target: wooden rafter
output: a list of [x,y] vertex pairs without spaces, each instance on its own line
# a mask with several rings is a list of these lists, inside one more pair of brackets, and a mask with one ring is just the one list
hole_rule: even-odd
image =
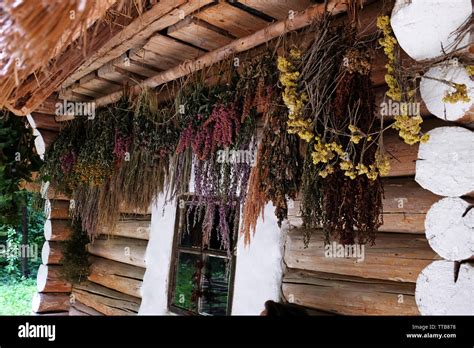
[[78,69],[64,81],[63,87],[66,87],[92,71],[96,70],[109,61],[120,56],[135,46],[142,46],[154,33],[174,24],[186,16],[198,10],[204,6],[212,3],[212,0],[193,0],[189,1],[183,0],[162,0],[150,10],[124,28],[120,33],[107,42],[101,49],[96,52]]

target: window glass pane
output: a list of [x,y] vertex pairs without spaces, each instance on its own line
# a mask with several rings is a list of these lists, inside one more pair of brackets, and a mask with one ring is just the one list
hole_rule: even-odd
[[218,257],[208,256],[206,262],[205,267],[205,272],[202,283],[202,295],[200,305],[200,313],[205,314],[218,316],[219,315],[223,316],[227,314],[229,291],[230,271],[228,268],[229,263],[228,259]]
[[196,272],[201,264],[201,259],[199,255],[192,254],[179,251],[177,267],[175,275],[176,279],[173,303],[175,306],[192,311],[196,311],[197,300],[193,300],[193,291],[195,290],[194,277],[197,273]]
[[[211,234],[209,249],[216,250],[225,251],[225,249],[222,245],[221,238],[221,233],[220,218],[218,209],[216,209],[214,220],[213,228]],[[227,209],[227,223],[228,229],[230,233],[229,238],[231,247],[233,244],[233,235],[234,229],[235,213],[235,209]]]
[[[186,209],[182,209],[181,213],[185,215],[182,221],[181,231],[180,246],[184,247],[200,249],[202,245],[203,229],[205,210],[202,206],[200,207],[186,205]],[[208,249],[223,251],[226,249],[222,246],[221,237],[221,231],[219,211],[216,207],[214,214],[213,226],[211,232],[211,236]],[[227,209],[227,223],[230,234],[230,246],[233,242],[233,238],[235,215],[235,209]]]
[[202,230],[204,215],[204,210],[197,207],[193,206],[186,205],[186,209],[184,209],[180,212],[185,215],[183,219],[183,226],[181,226],[181,233],[180,246],[184,247],[195,248],[201,248],[202,240]]

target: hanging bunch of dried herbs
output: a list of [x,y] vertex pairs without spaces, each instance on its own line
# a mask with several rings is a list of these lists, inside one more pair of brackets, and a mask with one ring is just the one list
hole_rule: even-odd
[[179,136],[174,109],[170,107],[158,106],[155,92],[145,89],[135,101],[133,110],[130,155],[129,159],[124,161],[117,175],[116,184],[125,206],[130,209],[144,211],[148,209],[156,195],[164,192],[170,178],[170,168]]
[[44,159],[45,163],[41,170],[44,180],[49,181],[54,184],[57,190],[64,192],[69,195],[74,192],[78,184],[78,177],[75,172],[75,167],[78,155],[81,150],[81,146],[83,141],[83,135],[85,132],[85,122],[83,118],[78,118],[70,122],[66,125],[52,145],[47,150]]
[[297,136],[289,133],[287,124],[288,110],[282,99],[282,91],[278,85],[278,73],[276,67],[275,60],[269,51],[255,62],[250,62],[244,71],[243,76],[253,76],[259,82],[247,87],[253,88],[248,95],[260,95],[258,90],[262,88],[265,92],[260,103],[251,103],[255,113],[257,106],[262,113],[264,123],[261,140],[259,144],[255,164],[250,175],[248,193],[243,212],[243,221],[241,229],[246,243],[250,242],[251,231],[255,232],[256,224],[259,216],[263,214],[264,206],[271,201],[275,207],[275,212],[279,226],[288,214],[288,199],[296,199],[299,188],[302,168],[302,162],[299,152],[299,144]]
[[83,231],[81,222],[78,220],[73,223],[71,238],[65,242],[64,241],[61,273],[61,278],[73,284],[76,284],[86,280],[88,275],[90,274],[90,264],[88,259],[89,255],[85,246],[90,242],[87,232]]
[[[327,241],[336,240],[343,244],[370,243],[374,241],[376,232],[381,223],[383,189],[380,177],[389,171],[388,160],[383,151],[381,124],[375,114],[374,98],[369,74],[372,54],[372,49],[367,43],[358,41],[355,29],[357,10],[355,3],[351,3],[349,10],[351,21],[346,27],[334,26],[329,17],[325,15],[314,25],[315,38],[303,57],[297,79],[291,81],[299,95],[304,95],[307,102],[298,116],[312,127],[302,135],[298,131],[299,136],[308,142],[302,185],[303,196],[302,209],[305,225],[310,228],[323,227]],[[311,132],[314,136],[306,137]]]
[[191,151],[194,176],[194,198],[191,204],[204,211],[203,232],[203,246],[209,246],[213,224],[217,213],[220,221],[219,235],[221,246],[230,256],[231,250],[231,240],[238,228],[236,224],[231,232],[227,221],[233,220],[235,215],[239,210],[234,208],[245,200],[254,147],[255,116],[252,112],[242,120],[240,116],[242,111],[240,103],[235,97],[233,84],[220,86],[210,87],[197,86],[184,95],[180,105],[184,105],[185,113],[182,118],[183,130],[181,134],[177,149],[177,154],[185,154],[186,150]]
[[110,181],[114,171],[114,147],[115,123],[107,109],[100,109],[93,120],[84,120],[84,133],[78,135],[82,140],[74,167],[74,174],[77,179],[77,184],[72,198],[74,199],[73,216],[81,220],[83,229],[93,235],[98,234],[103,224],[100,218],[99,214],[107,214],[110,210],[99,206],[100,196],[105,184]]

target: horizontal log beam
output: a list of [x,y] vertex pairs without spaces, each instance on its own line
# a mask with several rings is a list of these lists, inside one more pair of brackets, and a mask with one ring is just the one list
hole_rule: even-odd
[[324,244],[324,236],[322,230],[313,230],[311,239],[307,248],[304,244],[304,229],[292,229],[287,236],[285,254],[284,259],[288,267],[304,270],[355,276],[363,278],[369,278],[414,283],[421,270],[438,257],[428,244],[424,236],[417,236],[409,234],[393,233],[378,233],[375,246],[364,245],[363,259],[335,257],[334,253],[328,253]]
[[114,230],[110,230],[109,228],[105,228],[102,230],[102,234],[139,239],[148,240],[150,235],[150,220],[144,220],[129,219],[125,220],[119,221],[115,224]]
[[46,219],[44,226],[44,234],[47,241],[59,242],[69,240],[72,234],[71,220]]
[[37,313],[60,312],[68,312],[70,307],[70,298],[68,294],[60,293],[36,293],[33,298],[32,304],[32,308],[33,312]]
[[90,274],[88,278],[91,281],[95,283],[120,292],[139,298],[141,298],[141,288],[145,271],[143,268],[130,265],[102,258],[91,256],[90,259]]
[[103,314],[90,307],[87,306],[80,302],[81,301],[73,300],[69,312],[70,317],[71,316],[103,316]]
[[45,201],[45,205],[44,212],[47,219],[69,219],[69,212],[70,202],[65,200],[54,200],[46,199]]
[[79,301],[85,305],[107,316],[122,315],[134,315],[138,314],[140,303],[140,299],[109,289],[106,287],[87,281],[74,286],[72,294],[73,299]]
[[61,242],[53,242],[45,241],[42,248],[42,252],[41,255],[42,259],[42,263],[45,265],[57,265],[62,264],[63,252],[63,246]]
[[[389,232],[424,234],[424,221],[426,214],[432,205],[440,199],[440,197],[424,189],[419,185],[411,177],[404,177],[402,178],[387,178],[383,179],[384,190],[383,207],[383,216],[384,224],[380,227],[380,231]],[[292,204],[288,211],[288,219],[290,224],[295,227],[301,227],[303,222],[301,211],[301,199],[299,196]]]
[[61,272],[62,266],[52,266],[40,265],[37,275],[37,291],[44,293],[70,293],[72,288],[71,284],[63,280],[61,276]]
[[146,268],[145,257],[146,249],[148,242],[144,240],[118,237],[107,239],[95,239],[92,243],[88,244],[88,250],[90,254],[111,260],[124,263],[135,266]]
[[307,307],[342,315],[419,315],[415,300],[415,283],[401,283],[348,276],[342,276],[335,274],[316,272],[311,272],[294,269],[288,269],[283,279],[282,288],[285,299],[290,302]]

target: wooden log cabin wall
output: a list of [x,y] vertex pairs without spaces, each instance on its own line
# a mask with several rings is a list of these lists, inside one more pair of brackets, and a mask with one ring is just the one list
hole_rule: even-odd
[[[67,282],[63,280],[64,276],[61,272],[62,268],[64,242],[70,239],[72,232],[70,213],[70,201],[68,197],[55,193],[51,187],[46,192],[45,214],[47,218],[44,227],[45,242],[42,249],[42,264],[38,270],[37,281],[37,292],[33,300],[33,314],[38,315],[76,315],[80,316],[95,315],[134,315],[138,313],[141,301],[141,288],[145,271],[145,254],[150,232],[150,212],[146,211],[139,214],[135,211],[131,212],[122,209],[121,218],[112,230],[104,229],[103,233],[88,245],[88,251],[90,255],[90,273],[87,280],[73,286]],[[39,187],[28,187],[33,191]]]
[[[241,0],[236,1],[182,0],[178,1],[161,1],[138,18],[129,18],[121,30],[108,33],[107,40],[101,36],[90,46],[97,48],[94,52],[69,64],[55,64],[51,73],[56,79],[40,90],[36,83],[27,85],[19,91],[18,102],[10,105],[19,115],[29,110],[47,146],[51,144],[69,116],[55,116],[56,103],[64,101],[95,101],[98,107],[118,100],[122,94],[122,84],[127,83],[136,93],[143,85],[157,87],[237,53],[257,47],[291,30],[307,26],[321,10],[310,0],[275,1]],[[430,191],[419,176],[420,159],[418,145],[407,146],[393,130],[385,134],[385,146],[390,155],[391,171],[384,179],[383,222],[374,246],[365,246],[363,260],[341,257],[327,258],[321,231],[315,229],[308,247],[303,242],[306,231],[302,224],[299,199],[295,200],[290,208],[288,220],[281,233],[287,233],[283,261],[285,266],[281,290],[283,300],[315,310],[340,315],[419,315],[415,294],[417,277],[429,264],[442,258],[431,247],[425,235],[425,219],[430,208],[442,198],[443,193]],[[61,244],[69,237],[70,229],[67,197],[50,196],[51,210],[45,226],[46,241],[42,253],[43,263],[38,274],[38,293],[35,297],[33,311],[39,314],[107,315],[133,315],[139,312],[142,294],[141,289],[146,268],[145,256],[150,234],[150,212],[139,214],[123,211],[121,219],[113,230],[104,230],[88,247],[92,270],[87,281],[73,287],[58,278],[61,266]],[[375,32],[376,17],[392,8],[395,1],[365,1],[360,26],[369,35]],[[379,52],[372,66],[371,77],[377,105],[384,101],[387,88],[384,77],[386,58]],[[473,124],[446,121],[432,115],[426,104],[421,104],[424,131],[445,127],[457,126],[466,129]],[[346,9],[342,2],[329,1],[336,6],[335,14]],[[173,92],[160,92],[161,99],[169,99]],[[406,64],[416,64],[406,54],[403,59]],[[71,52],[67,51],[57,61],[70,58]],[[457,195],[466,198],[470,193],[464,192]],[[394,121],[388,117],[385,125]],[[296,15],[289,21],[288,14]]]

